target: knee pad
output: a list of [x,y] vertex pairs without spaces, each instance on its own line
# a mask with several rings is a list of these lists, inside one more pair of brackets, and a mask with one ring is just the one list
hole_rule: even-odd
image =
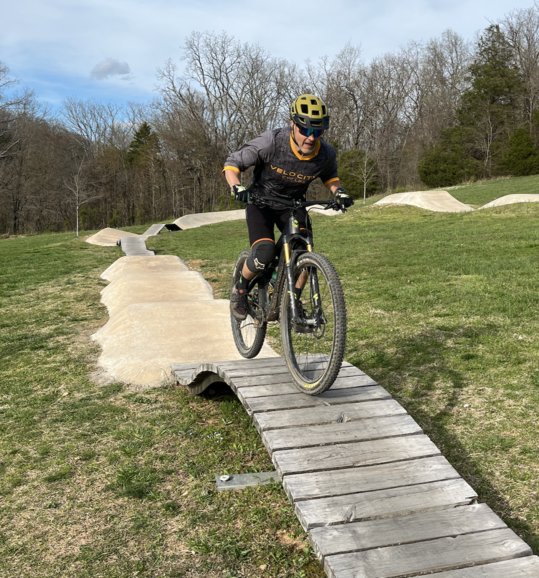
[[273,261],[275,254],[275,244],[270,241],[263,240],[255,243],[251,251],[251,253],[246,262],[250,271],[255,272],[263,272],[269,264]]

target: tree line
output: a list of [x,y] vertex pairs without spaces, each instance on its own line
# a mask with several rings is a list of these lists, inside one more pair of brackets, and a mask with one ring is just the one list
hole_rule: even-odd
[[[7,65],[0,63],[0,233],[13,234],[112,227],[167,220],[188,213],[232,208],[231,200],[220,170],[227,153],[262,131],[287,123],[289,103],[301,92],[314,92],[324,98],[331,112],[331,127],[326,137],[338,150],[341,178],[354,197],[363,198],[374,193],[421,187],[447,186],[474,179],[539,173],[539,8],[516,11],[479,33],[476,43],[468,43],[451,30],[424,44],[412,43],[396,53],[388,53],[368,63],[362,62],[360,49],[347,44],[338,55],[301,68],[283,59],[277,59],[255,44],[242,43],[226,33],[193,32],[185,41],[183,70],[170,60],[160,72],[158,98],[147,106],[121,106],[69,99],[54,117],[45,112],[30,92],[15,93]],[[315,187],[313,194],[324,194]]]

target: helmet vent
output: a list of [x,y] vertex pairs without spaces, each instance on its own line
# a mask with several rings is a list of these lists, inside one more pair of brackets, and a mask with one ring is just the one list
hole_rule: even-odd
[[290,117],[292,121],[304,127],[312,127],[321,128],[325,131],[329,126],[329,118],[327,108],[324,102],[317,96],[310,94],[302,94],[291,104],[290,111]]

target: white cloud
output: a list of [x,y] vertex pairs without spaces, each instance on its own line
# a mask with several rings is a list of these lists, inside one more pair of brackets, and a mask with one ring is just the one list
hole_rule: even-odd
[[131,72],[128,62],[122,62],[113,58],[108,58],[95,65],[91,72],[91,77],[98,80],[106,79],[112,76],[120,76],[124,77],[130,74]]

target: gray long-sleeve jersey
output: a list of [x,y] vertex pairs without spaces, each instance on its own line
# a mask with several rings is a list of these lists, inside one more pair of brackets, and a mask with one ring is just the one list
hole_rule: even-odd
[[311,182],[319,177],[327,186],[338,179],[335,149],[322,140],[318,141],[312,154],[303,156],[298,155],[292,147],[290,131],[287,127],[268,131],[248,142],[237,151],[229,155],[225,163],[224,170],[235,170],[241,173],[250,167],[254,167],[253,182],[250,187],[254,193],[266,199],[293,198],[303,198]]

